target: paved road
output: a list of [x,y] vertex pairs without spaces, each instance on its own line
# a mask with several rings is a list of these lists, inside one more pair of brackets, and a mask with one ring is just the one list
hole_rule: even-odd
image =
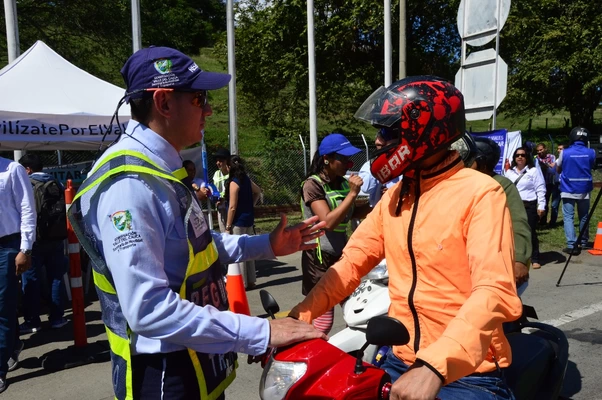
[[[549,262],[539,270],[532,271],[530,285],[523,297],[524,303],[535,306],[541,320],[548,321],[562,329],[568,335],[570,346],[570,363],[563,393],[566,398],[578,400],[602,399],[602,321],[602,257],[596,257],[585,254],[573,258],[560,287],[554,286],[564,265],[564,256],[558,253],[546,253]],[[99,362],[52,373],[48,372],[41,367],[41,360],[44,356],[56,354],[64,358],[70,354],[68,348],[72,343],[71,324],[57,331],[45,330],[36,334],[24,336],[27,348],[22,353],[22,367],[9,375],[9,388],[0,398],[24,400],[67,399],[105,400],[113,398],[110,383],[110,362]],[[276,297],[283,311],[288,310],[302,299],[300,291],[300,255],[282,258],[278,260],[259,264],[258,289],[248,292],[252,315],[264,314],[259,301],[259,289],[267,289]],[[247,400],[258,399],[258,381],[262,371],[258,365],[247,365],[245,356],[240,354],[240,365],[237,379],[227,391],[227,399],[232,400]],[[92,354],[99,349],[96,344],[104,344],[106,337],[101,321],[98,302],[92,302],[86,309],[88,340]],[[338,308],[333,333],[345,327]]]

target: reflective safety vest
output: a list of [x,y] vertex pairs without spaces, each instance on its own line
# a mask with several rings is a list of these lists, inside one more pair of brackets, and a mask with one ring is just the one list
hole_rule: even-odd
[[[340,255],[347,240],[347,235],[346,233],[348,225],[354,210],[354,206],[352,206],[340,224],[331,231],[326,231],[323,237],[316,239],[318,244],[317,253],[318,258],[322,263],[322,251],[325,249],[336,255]],[[307,179],[312,179],[318,182],[323,188],[325,193],[326,201],[331,211],[338,207],[345,198],[349,194],[350,190],[348,181],[344,179],[340,189],[333,189],[317,175],[312,175]],[[306,219],[314,215],[310,207],[306,205],[302,196],[300,203],[303,218]],[[302,187],[305,183],[304,180]]]
[[566,193],[579,194],[590,193],[593,189],[593,177],[591,171],[595,161],[595,151],[586,147],[583,142],[577,141],[569,147],[562,151],[562,171],[560,179],[560,191]]
[[226,189],[225,187],[225,183],[228,179],[229,178],[229,174],[224,175],[221,171],[221,170],[218,169],[214,174],[213,178],[213,182],[214,184],[220,192],[220,197],[224,198]]
[[[225,288],[223,270],[218,260],[218,251],[197,202],[192,199],[191,191],[179,180],[186,176],[186,171],[182,169],[172,173],[163,169],[145,155],[135,151],[123,150],[111,154],[92,170],[80,188],[68,212],[68,217],[81,244],[92,260],[94,282],[97,290],[102,310],[102,316],[111,350],[112,367],[115,398],[119,400],[133,399],[132,383],[130,330],[120,306],[112,275],[96,246],[90,239],[92,233],[84,220],[81,208],[82,197],[87,203],[96,196],[98,190],[104,183],[122,173],[131,173],[154,176],[161,179],[175,190],[187,234],[189,260],[183,282],[179,283],[179,296],[198,305],[210,304],[222,311],[228,310],[228,300]],[[213,400],[220,396],[234,379],[237,365],[236,353],[217,355],[200,353],[188,348],[188,352],[196,373],[201,399]]]

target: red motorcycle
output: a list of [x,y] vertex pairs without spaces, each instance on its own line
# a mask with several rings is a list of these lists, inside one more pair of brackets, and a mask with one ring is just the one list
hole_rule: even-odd
[[[366,343],[357,353],[355,357],[346,353],[324,340],[316,339],[281,348],[273,349],[268,353],[260,383],[260,395],[262,400],[305,399],[344,399],[363,400],[388,399],[391,386],[390,377],[384,370],[362,361],[363,351],[370,345],[403,345],[409,341],[409,334],[405,326],[395,319],[383,315],[371,319],[368,323],[366,334]],[[274,299],[267,291],[261,291],[260,296],[264,309],[273,318],[280,308]]]

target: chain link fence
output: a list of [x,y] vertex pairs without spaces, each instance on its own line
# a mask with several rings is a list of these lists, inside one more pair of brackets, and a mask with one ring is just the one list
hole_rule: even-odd
[[[245,152],[240,154],[244,161],[248,172],[251,177],[263,190],[263,205],[270,206],[299,206],[301,190],[301,185],[308,173],[311,165],[309,140],[305,138],[302,144],[300,139],[296,147],[265,150],[258,150],[254,152]],[[350,158],[354,164],[349,172],[358,172],[363,164],[368,160],[367,151],[371,154],[374,150],[374,138],[364,138],[360,135],[345,135],[351,143],[362,151]],[[209,167],[211,177],[216,167],[211,163]],[[366,150],[366,142],[368,146]]]

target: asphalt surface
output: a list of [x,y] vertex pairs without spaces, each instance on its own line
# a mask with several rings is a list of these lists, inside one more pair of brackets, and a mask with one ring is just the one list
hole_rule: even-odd
[[[592,256],[586,253],[572,258],[559,288],[555,286],[564,266],[565,256],[559,253],[552,252],[542,255],[545,262],[541,269],[532,271],[529,287],[523,296],[524,303],[536,307],[540,321],[547,321],[557,326],[567,334],[570,346],[570,360],[562,395],[568,399],[583,400],[602,399],[602,272],[602,256]],[[88,344],[83,351],[73,351],[72,323],[58,330],[51,330],[44,319],[42,331],[21,337],[25,340],[25,349],[21,355],[20,368],[8,374],[9,387],[0,398],[20,400],[81,399],[91,400],[112,399],[110,362],[105,361],[106,337],[100,317],[100,307],[93,295],[88,295],[90,300],[86,308]],[[282,311],[289,310],[302,299],[301,282],[300,253],[273,261],[258,263],[257,288],[248,292],[251,314],[264,315],[259,298],[259,289],[266,289],[272,293],[279,303]],[[247,365],[246,356],[240,354],[236,380],[225,393],[228,400],[245,400],[258,399],[259,380],[262,371],[258,364]],[[67,363],[84,363],[86,359],[92,363],[57,371],[44,369]],[[345,324],[337,307],[333,333],[343,329]]]

